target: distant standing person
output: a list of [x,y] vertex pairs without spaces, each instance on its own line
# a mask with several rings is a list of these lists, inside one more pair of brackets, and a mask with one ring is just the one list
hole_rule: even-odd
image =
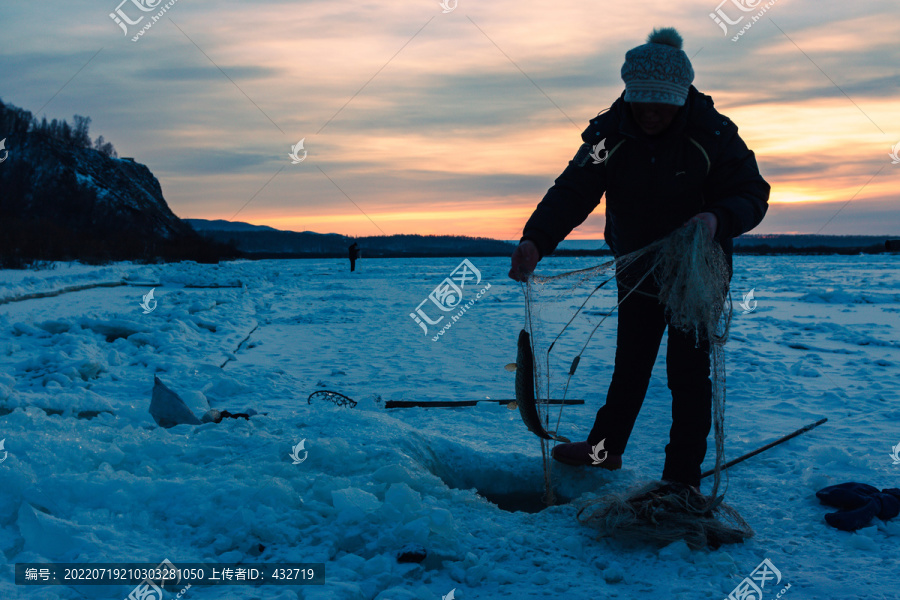
[[355,263],[359,255],[359,249],[358,245],[355,241],[349,248],[349,252],[350,268],[351,272],[355,271]]

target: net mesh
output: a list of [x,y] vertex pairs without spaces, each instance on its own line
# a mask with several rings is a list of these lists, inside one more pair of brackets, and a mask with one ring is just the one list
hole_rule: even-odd
[[[532,276],[524,287],[526,302],[526,328],[530,334],[534,358],[536,406],[547,431],[559,430],[564,404],[551,416],[549,398],[566,399],[584,352],[602,325],[619,305],[616,276],[629,283],[623,302],[633,293],[647,294],[647,289],[659,290],[655,295],[665,307],[670,326],[693,334],[697,343],[706,338],[710,343],[713,421],[716,457],[713,487],[709,497],[657,483],[627,493],[605,496],[582,508],[578,515],[582,522],[596,526],[601,534],[655,539],[664,542],[685,538],[693,546],[702,542],[711,545],[747,538],[753,533],[736,511],[723,503],[719,491],[724,461],[724,436],[725,380],[724,345],[728,337],[731,316],[730,269],[721,247],[709,238],[705,225],[697,221],[679,229],[641,249],[594,267],[545,277]],[[554,504],[549,441],[541,440],[545,486],[544,503]]]
[[753,535],[751,528],[735,509],[723,502],[724,496],[704,496],[686,485],[658,482],[652,482],[624,494],[611,494],[589,502],[580,508],[577,518],[583,523],[597,529],[601,536],[614,536],[620,539],[667,544],[683,539],[691,549],[697,549],[706,547],[717,548],[723,544],[740,542]]

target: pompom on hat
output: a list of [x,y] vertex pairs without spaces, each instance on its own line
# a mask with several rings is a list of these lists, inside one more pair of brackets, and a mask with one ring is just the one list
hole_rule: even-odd
[[683,41],[681,35],[673,28],[656,29],[648,36],[647,43],[629,50],[621,70],[621,76],[626,85],[624,100],[628,102],[672,104],[678,106],[684,105],[691,84],[694,78],[694,72],[690,61],[682,48]]

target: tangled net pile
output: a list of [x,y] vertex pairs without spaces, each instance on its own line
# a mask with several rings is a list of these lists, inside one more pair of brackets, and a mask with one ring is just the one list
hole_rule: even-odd
[[[697,342],[704,338],[710,341],[713,417],[716,457],[713,488],[709,496],[704,496],[685,486],[663,485],[660,481],[625,494],[613,494],[591,501],[579,511],[579,520],[597,528],[601,535],[667,542],[683,539],[693,548],[740,541],[753,535],[752,530],[734,509],[724,504],[719,492],[724,461],[724,424],[725,390],[724,345],[727,340],[731,317],[730,272],[726,258],[720,246],[710,239],[703,223],[694,222],[639,250],[592,268],[546,277],[533,276],[525,287],[526,305],[526,326],[531,336],[535,361],[535,386],[538,411],[548,431],[558,430],[563,405],[554,428],[549,425],[549,398],[565,399],[573,376],[590,341],[599,327],[619,304],[613,283],[614,304],[608,311],[590,307],[588,302],[600,300],[598,292],[618,275],[626,273],[637,283],[629,293],[644,293],[637,289],[647,278],[653,277],[659,289],[659,301],[665,305],[670,325],[694,335]],[[555,502],[550,475],[549,443],[541,439],[547,505]],[[571,306],[572,298],[588,290],[590,285],[593,289],[579,306]]]

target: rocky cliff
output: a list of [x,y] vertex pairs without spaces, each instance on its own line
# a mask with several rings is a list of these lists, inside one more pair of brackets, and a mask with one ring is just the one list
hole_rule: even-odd
[[159,181],[146,166],[131,159],[118,159],[110,144],[102,144],[102,137],[95,146],[87,135],[88,118],[76,117],[76,128],[65,122],[38,123],[29,112],[0,102],[0,139],[5,138],[6,159],[0,165],[0,259],[10,267],[18,260],[40,259],[49,260],[71,259],[104,260],[127,259],[184,258],[202,259],[210,250],[209,244],[173,213],[164,199]]

